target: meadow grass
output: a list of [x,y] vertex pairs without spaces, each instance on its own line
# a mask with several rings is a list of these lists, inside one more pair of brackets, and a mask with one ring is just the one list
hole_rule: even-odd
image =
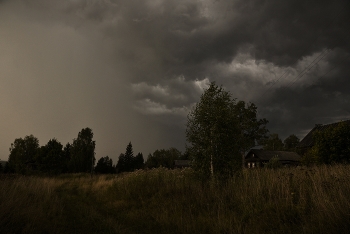
[[204,182],[197,179],[191,169],[177,170],[169,170],[162,168],[145,171],[138,171],[121,175],[101,175],[92,177],[84,174],[70,174],[54,177],[0,176],[0,233],[348,233],[350,229],[350,165],[335,165],[309,168],[287,168],[274,170],[266,169],[246,170],[224,182]]

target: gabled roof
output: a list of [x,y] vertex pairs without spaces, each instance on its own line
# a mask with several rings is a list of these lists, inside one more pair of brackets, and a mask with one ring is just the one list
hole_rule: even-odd
[[174,162],[175,166],[180,166],[178,167],[186,166],[190,166],[191,160],[175,160]]
[[280,161],[300,161],[301,156],[294,152],[282,151],[267,151],[260,149],[251,149],[246,156],[245,159],[258,158],[261,160],[267,161],[276,156],[278,157]]
[[333,128],[337,126],[338,126],[338,124],[342,123],[346,122],[344,123],[350,124],[350,120],[345,120],[347,121],[343,121],[330,124],[324,125],[320,124],[316,124],[314,128],[301,140],[297,146],[297,148],[306,148],[311,147],[314,145],[313,134],[317,131],[324,131],[327,129]]
[[0,160],[0,164],[1,163],[4,168],[5,166],[7,162],[8,161],[4,161]]

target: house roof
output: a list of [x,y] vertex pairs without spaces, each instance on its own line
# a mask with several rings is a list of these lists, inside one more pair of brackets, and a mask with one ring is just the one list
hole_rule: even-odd
[[0,160],[0,162],[4,168],[5,164],[6,166],[7,161],[4,161]]
[[282,151],[267,151],[260,149],[251,149],[246,156],[245,159],[249,159],[253,158],[253,155],[261,160],[265,160],[267,161],[276,156],[278,157],[280,161],[300,161],[301,156],[294,152]]
[[350,124],[350,120],[345,120],[347,121],[343,121],[330,124],[324,125],[320,124],[316,124],[314,128],[301,140],[297,146],[297,148],[304,148],[311,147],[314,145],[313,134],[317,131],[324,131],[327,129],[333,128],[337,126],[338,126],[338,124],[342,123],[346,122],[344,123]]
[[175,160],[175,166],[189,166],[191,161],[189,160]]

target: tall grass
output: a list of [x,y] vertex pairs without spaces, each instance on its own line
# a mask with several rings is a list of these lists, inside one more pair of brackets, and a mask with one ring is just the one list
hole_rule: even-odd
[[350,229],[350,166],[337,165],[330,167],[320,167],[300,169],[295,168],[272,170],[263,169],[247,170],[225,182],[203,182],[197,179],[190,169],[180,170],[169,170],[162,168],[146,171],[141,171],[115,176],[96,176],[91,179],[88,175],[79,174],[62,176],[53,178],[29,177],[0,177],[0,233],[347,233]]

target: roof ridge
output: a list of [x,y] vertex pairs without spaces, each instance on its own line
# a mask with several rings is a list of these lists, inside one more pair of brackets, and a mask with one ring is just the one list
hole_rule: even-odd
[[348,120],[343,120],[336,122],[328,124],[321,124],[321,126],[327,126],[337,124],[344,122],[350,122],[350,119],[346,119]]

